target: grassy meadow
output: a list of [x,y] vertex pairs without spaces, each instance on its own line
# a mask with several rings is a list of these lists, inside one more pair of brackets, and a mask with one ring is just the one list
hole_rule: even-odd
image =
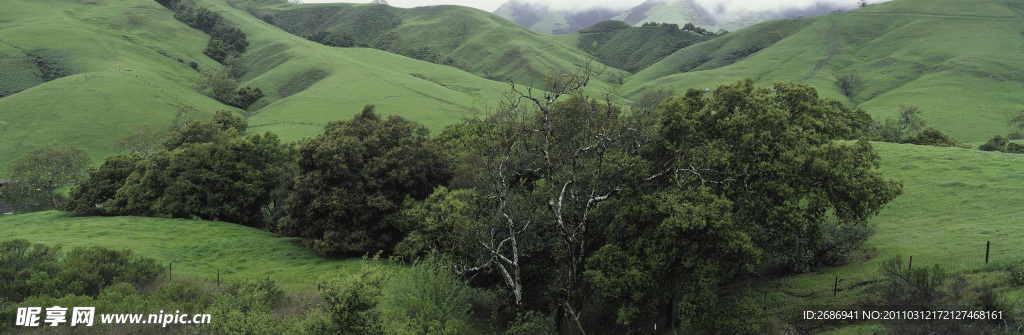
[[131,249],[137,254],[155,259],[164,266],[163,278],[167,278],[167,265],[171,262],[173,279],[193,279],[215,285],[218,268],[223,281],[237,281],[269,277],[283,287],[297,293],[315,293],[318,279],[325,275],[354,272],[359,270],[360,259],[333,260],[320,257],[299,243],[301,239],[285,237],[258,229],[231,223],[197,220],[142,217],[73,217],[61,212],[52,211],[35,213],[0,216],[1,240],[18,238],[49,245],[62,245],[66,251],[75,247],[96,245],[114,249]]
[[[857,252],[847,265],[751,284],[750,291],[762,294],[767,308],[782,319],[799,324],[799,312],[815,306],[849,306],[865,299],[880,286],[881,274],[878,267],[889,258],[900,255],[905,263],[913,255],[913,267],[940,266],[948,272],[962,274],[971,285],[972,291],[991,287],[1008,303],[1024,303],[1024,288],[1008,286],[1007,266],[1024,260],[1024,227],[1020,223],[1024,210],[1019,204],[1024,203],[1024,174],[1021,169],[1024,159],[1023,155],[985,152],[974,150],[875,142],[874,147],[881,157],[881,169],[887,177],[904,181],[904,194],[886,206],[870,223],[877,231],[868,239],[863,251]],[[847,329],[838,329],[839,333],[860,333],[872,327],[855,324]],[[986,242],[991,242],[989,265],[985,263]],[[839,277],[838,292],[833,298],[836,277]]]

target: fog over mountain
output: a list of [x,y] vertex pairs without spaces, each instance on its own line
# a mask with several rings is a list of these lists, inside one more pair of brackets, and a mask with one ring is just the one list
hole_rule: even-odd
[[[541,8],[545,7],[555,11],[576,12],[597,8],[617,10],[622,11],[640,5],[645,0],[565,0],[559,1],[541,0],[404,0],[387,0],[390,6],[408,8],[421,6],[442,5],[459,5],[477,8],[491,13],[504,4],[511,3],[526,4]],[[705,8],[724,11],[737,10],[763,10],[784,11],[789,9],[810,7],[818,3],[824,3],[849,8],[856,6],[856,0],[822,0],[818,1],[810,0],[700,0],[696,2]],[[300,0],[306,3],[319,3],[342,2],[368,3],[373,0]],[[874,4],[882,0],[868,1]],[[653,0],[655,1],[666,2],[672,0]]]
[[562,1],[556,2],[540,0],[510,0],[493,12],[531,29],[545,33],[564,34],[571,33],[601,21],[609,19],[621,20],[631,24],[640,24],[646,22],[659,22],[680,24],[692,23],[706,29],[717,30],[721,29],[734,30],[767,20],[826,14],[838,10],[848,10],[856,7],[856,1],[844,0],[796,0],[792,1],[762,0],[680,0],[614,1],[610,0],[596,1]]

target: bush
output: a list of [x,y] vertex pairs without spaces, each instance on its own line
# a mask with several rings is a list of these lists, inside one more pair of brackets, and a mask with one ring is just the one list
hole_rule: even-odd
[[880,271],[886,278],[887,284],[884,288],[883,296],[887,299],[887,305],[894,308],[903,308],[907,306],[931,306],[948,293],[941,289],[949,275],[938,264],[930,268],[926,266],[921,266],[909,268],[907,264],[903,264],[901,256],[897,255],[881,264]]
[[514,322],[511,323],[505,333],[507,335],[522,335],[545,334],[555,334],[554,321],[552,317],[536,311],[528,311],[519,315]]
[[469,334],[468,323],[471,290],[466,282],[450,270],[448,260],[433,253],[425,259],[417,262],[405,273],[394,278],[385,285],[378,308],[387,332],[430,334]]
[[979,146],[979,150],[988,151],[1005,151],[1007,143],[1010,141],[1006,138],[1001,135],[996,135],[987,142]]
[[52,247],[40,244],[34,244],[22,239],[0,241],[0,279],[0,301],[8,301],[17,302],[36,294],[44,292],[45,287],[32,284],[48,280],[50,276],[56,275],[60,267],[58,259],[62,256],[60,246]]
[[382,293],[383,288],[393,276],[393,272],[379,265],[368,262],[364,259],[363,267],[359,273],[349,276],[340,276],[329,278],[320,282],[319,286],[320,294],[326,303],[326,310],[333,324],[334,333],[353,334],[382,333],[379,313],[376,309]]
[[938,129],[931,127],[926,127],[919,132],[916,136],[912,136],[907,138],[904,143],[919,145],[928,145],[942,147],[954,147],[969,148],[969,146],[963,144],[958,140],[943,133]]
[[202,333],[219,334],[280,334],[291,325],[279,319],[269,310],[285,301],[283,292],[273,281],[266,279],[261,279],[253,282],[244,282],[232,284],[226,289],[217,294],[216,298],[206,311],[215,322],[202,325]]
[[239,53],[230,45],[224,41],[217,39],[210,39],[207,46],[203,51],[204,54],[221,63],[224,63],[227,58],[232,57],[237,57]]
[[1019,140],[1024,139],[1024,134],[1020,131],[1016,131],[1009,133],[1006,137],[1010,140]]
[[119,282],[138,283],[147,283],[155,279],[162,272],[162,267],[158,265],[154,259],[134,256],[131,250],[112,250],[96,246],[94,247],[79,247],[74,249],[68,254],[63,262],[62,271],[58,277],[65,293],[94,296],[98,295],[103,288]]
[[862,80],[855,72],[851,72],[849,75],[845,75],[837,78],[836,82],[843,94],[849,98],[853,98],[853,91],[858,87],[863,84]]
[[116,251],[100,247],[76,248],[65,256],[60,251],[60,247],[50,247],[40,244],[32,244],[25,240],[9,240],[0,242],[0,278],[4,278],[0,283],[0,299],[12,301],[22,301],[28,297],[43,294],[52,296],[77,295],[97,296],[106,287],[118,283],[144,284],[156,279],[162,268],[153,259],[134,256],[130,250]]
[[264,95],[261,89],[248,86],[246,86],[238,90],[232,98],[228,99],[225,102],[229,105],[243,109],[247,109],[250,105],[259,99]]
[[1009,153],[1020,154],[1024,154],[1024,145],[1019,144],[1010,142],[1011,143],[1007,143],[1006,147],[1004,152]]
[[1010,274],[1010,284],[1014,286],[1024,286],[1024,261],[1010,266],[1008,270]]

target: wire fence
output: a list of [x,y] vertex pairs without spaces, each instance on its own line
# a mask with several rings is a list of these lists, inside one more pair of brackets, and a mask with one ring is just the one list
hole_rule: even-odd
[[[766,308],[779,308],[794,298],[811,299],[839,304],[853,302],[864,294],[859,290],[886,280],[880,269],[868,266],[864,271],[855,274],[845,273],[840,269],[836,275],[790,276],[767,285],[760,286],[752,291]],[[949,252],[913,255],[909,254],[900,255],[904,265],[909,269],[939,266],[948,274],[968,273],[978,269],[999,270],[1024,261],[1024,241],[1016,241],[1005,239],[993,239],[971,242],[972,250],[967,252],[961,251],[951,248]],[[883,256],[871,251],[867,251],[853,257],[862,260],[878,258],[888,259],[897,255],[893,254]]]

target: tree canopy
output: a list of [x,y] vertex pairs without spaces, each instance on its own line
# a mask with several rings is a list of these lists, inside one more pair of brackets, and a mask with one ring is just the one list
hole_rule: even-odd
[[9,167],[11,182],[6,184],[0,194],[9,204],[19,211],[36,211],[56,208],[66,200],[64,195],[60,194],[59,189],[74,185],[85,176],[90,161],[84,149],[56,142],[40,146],[33,146],[25,156],[11,161]]
[[392,221],[406,197],[423,199],[437,186],[450,179],[451,172],[444,154],[430,138],[426,127],[398,116],[382,118],[375,113],[373,105],[366,105],[362,112],[350,120],[329,123],[321,135],[304,141],[299,148],[298,171],[285,204],[285,216],[279,220],[277,228],[284,234],[302,237],[311,248],[324,255],[359,255],[380,250],[391,250],[401,237]]
[[72,190],[72,198],[66,209],[83,214],[138,215],[168,214],[174,217],[197,217],[205,219],[216,219],[260,227],[264,227],[273,215],[272,210],[276,200],[280,200],[286,180],[293,174],[296,152],[292,144],[283,143],[273,133],[259,134],[244,138],[238,135],[248,127],[244,119],[232,115],[230,111],[217,111],[211,121],[193,121],[163,140],[163,148],[144,157],[137,155],[117,155],[108,157],[100,168],[91,172],[88,179],[79,187]]

